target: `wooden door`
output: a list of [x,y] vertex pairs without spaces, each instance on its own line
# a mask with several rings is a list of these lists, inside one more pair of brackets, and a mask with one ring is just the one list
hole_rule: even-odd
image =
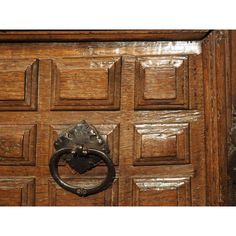
[[[172,206],[207,205],[207,194],[209,187],[210,173],[208,176],[209,150],[205,148],[208,141],[206,132],[209,119],[205,102],[206,79],[211,71],[210,60],[203,52],[211,44],[197,40],[193,41],[84,42],[74,43],[4,43],[0,45],[0,205],[5,206],[19,205],[26,206],[36,205],[65,206]],[[86,197],[80,197],[64,190],[56,184],[49,172],[48,162],[54,151],[53,143],[62,131],[84,119],[90,124],[94,125],[107,141],[111,151],[110,155],[116,167],[116,178],[112,186],[105,191]],[[62,166],[61,171],[65,179],[86,187],[95,184],[103,178],[105,167],[99,166],[83,175],[73,174],[66,166]]]

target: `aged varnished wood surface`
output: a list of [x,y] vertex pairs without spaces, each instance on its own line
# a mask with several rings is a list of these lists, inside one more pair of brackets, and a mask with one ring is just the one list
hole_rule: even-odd
[[[57,43],[0,43],[0,82],[11,86],[3,85],[0,100],[0,205],[73,205],[77,206],[92,205],[147,206],[224,205],[227,201],[227,131],[230,121],[226,119],[229,106],[227,102],[226,93],[228,77],[227,59],[228,31],[213,32],[205,35],[204,41],[161,41],[145,42],[141,41],[127,42],[101,42]],[[49,173],[48,163],[53,150],[53,142],[61,131],[83,119],[94,125],[108,142],[116,171],[116,179],[111,189],[82,199],[62,189],[54,182]],[[70,181],[88,187],[100,181],[104,174],[104,166],[98,167],[81,176],[72,174],[66,166],[61,166],[61,174]],[[179,38],[186,39],[184,33],[180,32]],[[222,87],[222,93],[216,94],[218,88]]]
[[229,157],[228,161],[229,163],[228,167],[228,171],[230,178],[228,178],[229,185],[229,201],[230,205],[236,205],[236,175],[235,169],[236,165],[235,159],[236,161],[236,151],[235,153],[236,144],[235,140],[236,136],[235,128],[236,128],[235,114],[236,102],[236,59],[235,61],[236,55],[236,32],[231,30],[230,35],[230,53],[231,58],[230,62],[231,68],[231,86],[232,88],[230,96],[232,98],[231,103],[232,101],[232,118],[230,121],[230,128],[231,126],[229,145]]
[[54,42],[67,41],[112,41],[132,41],[139,40],[143,41],[150,40],[154,41],[159,40],[201,40],[211,31],[207,30],[89,30],[91,31],[85,30],[60,30],[44,31],[40,30],[36,31],[26,31],[22,30],[14,31],[9,31],[5,30],[0,32],[0,41],[11,42],[18,41],[26,41],[30,42],[41,41],[50,41]]
[[230,93],[231,85],[230,78],[229,45],[229,35],[227,31],[213,31],[203,42],[203,63],[205,64],[204,71],[205,101],[205,105],[206,133],[206,144],[207,166],[206,172],[209,186],[208,187],[208,202],[212,205],[221,205],[228,204],[228,200],[227,169],[227,161],[230,124],[232,118],[231,111],[231,101]]

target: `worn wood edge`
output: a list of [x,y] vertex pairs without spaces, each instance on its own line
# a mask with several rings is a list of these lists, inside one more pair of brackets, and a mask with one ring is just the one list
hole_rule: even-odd
[[205,108],[205,128],[206,126],[205,134],[206,138],[205,142],[206,148],[206,167],[207,205],[214,206],[225,205],[229,205],[228,171],[227,162],[230,136],[231,122],[232,118],[231,93],[230,62],[229,43],[229,31],[220,30],[211,32],[202,42],[203,48],[203,70],[205,70],[204,76]]
[[[236,71],[235,67],[236,63],[235,57],[236,53],[236,31],[234,30],[230,32],[230,76],[231,88],[229,92],[229,99],[231,103],[231,108],[232,108],[229,112],[229,117],[231,114],[231,119],[229,119],[229,125],[230,129],[229,134],[228,148],[229,146],[228,155],[228,172],[232,172],[231,171],[234,166],[231,166],[231,159],[234,154],[235,148],[236,150],[235,141],[235,137],[231,137],[236,133],[232,131],[235,130],[236,126],[236,75]],[[229,190],[228,195],[228,205],[234,206],[236,205],[235,192],[235,181],[229,173],[228,182],[228,186]]]
[[85,41],[138,41],[173,40],[185,41],[192,40],[201,40],[209,34],[210,30],[0,30],[0,42],[62,42]]
[[228,167],[228,163],[229,159],[228,158],[231,140],[230,134],[231,132],[233,115],[232,104],[232,86],[231,65],[231,55],[230,48],[231,33],[228,29],[228,31],[225,31],[225,41],[224,45],[225,51],[225,67],[224,71],[225,75],[225,103],[226,107],[225,114],[226,125],[225,136],[225,147],[224,151],[225,155],[225,159],[223,162],[224,167],[225,171],[221,176],[222,180],[221,182],[223,186],[222,189],[222,193],[224,200],[223,204],[226,205],[231,205],[230,196],[230,191],[229,184],[228,184],[230,180]]

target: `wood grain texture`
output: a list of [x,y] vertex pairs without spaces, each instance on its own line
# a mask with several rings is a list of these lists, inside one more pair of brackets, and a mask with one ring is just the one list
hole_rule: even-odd
[[143,42],[133,41],[135,42],[95,42],[73,43],[37,43],[33,44],[23,43],[15,43],[17,44],[3,43],[1,45],[1,50],[0,59],[4,59],[11,58],[13,53],[15,58],[34,58],[47,59],[52,60],[52,58],[59,59],[75,57],[117,57],[121,56],[124,58],[125,55],[134,55],[137,57],[147,55],[147,56],[168,55],[178,55],[185,56],[183,55],[201,54],[201,43],[198,41],[184,42],[186,41],[165,41]]
[[209,191],[207,201],[209,205],[223,205],[227,204],[227,167],[228,145],[228,135],[229,131],[228,124],[228,119],[232,119],[228,115],[228,109],[231,109],[228,102],[228,93],[227,95],[230,72],[229,69],[229,39],[227,31],[214,31],[203,42],[203,65],[204,77],[205,99],[206,138],[207,172],[207,182]]
[[[113,184],[112,188],[108,189],[104,192],[99,193],[96,195],[92,195],[85,198],[80,198],[77,196],[71,193],[67,192],[56,184],[50,177],[48,184],[49,188],[49,205],[52,206],[107,206],[116,206],[118,202],[118,180],[116,179]],[[66,178],[66,180],[72,184],[77,184],[81,186],[81,187],[85,187],[89,188],[96,185],[97,184],[102,181],[101,177],[92,176],[94,177],[78,179],[79,178],[69,178],[71,179]]]
[[[130,206],[153,205],[157,206],[170,205],[223,205],[226,201],[227,189],[225,189],[226,180],[227,133],[225,129],[228,125],[227,117],[229,106],[227,100],[228,63],[227,51],[228,33],[224,31],[214,31],[203,41],[170,41],[94,42],[64,43],[0,43],[0,61],[3,62],[0,73],[14,71],[11,66],[15,62],[14,68],[21,68],[21,62],[30,61],[29,68],[35,65],[35,71],[29,78],[34,104],[34,110],[28,110],[14,102],[14,106],[18,109],[11,112],[9,103],[7,110],[0,112],[1,142],[1,155],[5,157],[0,166],[1,178],[9,181],[4,182],[0,198],[2,205],[34,205],[38,206],[55,205],[92,205],[96,206],[107,205]],[[52,144],[56,137],[63,129],[84,119],[95,126],[108,142],[116,170],[116,182],[106,191],[88,198],[80,198],[61,189],[50,177],[48,163],[53,150]],[[62,165],[60,169],[62,175],[69,181],[88,187],[104,177],[105,166],[99,166],[82,176],[73,174],[67,167]],[[29,146],[35,153],[33,166],[23,162],[22,155],[27,137],[24,130],[29,130],[37,124],[37,129],[30,131],[34,139]],[[23,77],[9,73],[1,78],[13,78],[13,85],[19,80],[19,87],[15,86],[15,90],[9,90],[9,94],[15,99],[23,99]],[[25,178],[34,179],[33,187],[26,187],[28,194],[24,188],[11,187],[14,179],[20,187]],[[147,103],[137,110],[136,95]],[[6,85],[2,92],[3,99],[8,99]],[[138,70],[138,77],[136,68],[147,65],[146,72]],[[15,195],[14,199],[7,200],[7,194]],[[24,192],[23,204],[20,198],[21,191]],[[51,35],[41,32],[42,38]],[[5,186],[9,186],[9,194],[5,190]],[[108,39],[115,40],[115,34]],[[101,32],[100,39],[105,36]],[[136,85],[141,81],[139,89]],[[24,37],[30,37],[28,32]],[[154,106],[149,102],[154,100]],[[85,32],[87,38],[90,33]],[[89,89],[93,86],[94,90]]]
[[34,165],[36,158],[36,147],[37,125],[5,125],[1,124],[0,127],[0,165]]
[[155,205],[162,206],[187,206],[191,205],[190,183],[189,178],[154,178],[148,177],[150,178],[133,178],[133,205],[138,206],[157,206]]
[[120,84],[121,62],[121,57],[113,58],[114,57],[108,58],[91,57],[89,58],[85,57],[83,58],[69,58],[62,60],[53,60],[52,69],[52,102],[51,109],[54,110],[115,110],[119,109],[120,101]]
[[0,33],[0,41],[14,41],[18,42],[20,41],[29,42],[50,41],[54,42],[67,41],[65,42],[74,41],[130,41],[139,40],[143,41],[148,40],[200,40],[204,38],[209,32],[208,30],[89,30],[75,30],[71,31],[69,30],[65,30],[29,31],[23,31],[25,30],[17,31],[12,31],[2,30]]
[[[230,31],[229,34],[230,38],[229,36],[230,43],[229,41],[230,49],[230,79],[229,79],[227,84],[228,86],[227,91],[228,97],[227,95],[228,105],[228,115],[227,117],[231,117],[231,119],[229,118],[227,123],[228,127],[230,130],[228,137],[228,148],[229,146],[228,155],[228,190],[228,205],[235,206],[236,204],[236,193],[235,166],[235,162],[236,154],[235,156],[236,141],[235,130],[236,121],[235,117],[236,117],[235,111],[236,105],[236,31]],[[232,107],[231,109],[229,108]]]
[[33,178],[27,178],[23,177],[21,178],[14,176],[10,176],[12,177],[0,177],[0,206],[34,206],[35,202],[35,179]]
[[[172,99],[176,98],[176,86],[175,69],[173,68],[167,68],[163,68],[158,70],[151,68],[149,69],[145,69],[145,74],[144,89],[143,96],[144,94],[144,99]],[[164,91],[165,93],[162,92]]]
[[139,165],[149,165],[172,164],[178,164],[189,163],[189,150],[190,146],[189,142],[190,138],[189,133],[189,123],[157,123],[155,124],[139,124],[135,125],[134,132],[134,164]]
[[25,72],[23,71],[15,71],[11,72],[0,72],[1,84],[2,85],[0,89],[0,100],[3,101],[7,101],[12,100],[19,101],[24,100],[25,92]]
[[38,60],[32,59],[14,59],[12,60],[0,60],[0,80],[1,84],[0,93],[0,110],[4,110],[8,111],[15,110],[37,110],[37,98],[38,76]]
[[161,56],[157,57],[141,57],[137,58],[136,64],[135,81],[135,109],[141,110],[150,109],[188,109],[188,95],[189,97],[188,88],[188,82],[189,78],[188,73],[188,58],[185,56]]
[[[23,124],[27,121],[33,119],[38,124],[36,166],[32,168],[15,168],[0,168],[2,175],[17,173],[36,176],[36,205],[69,205],[69,199],[73,199],[71,204],[78,205],[105,205],[103,192],[98,197],[94,196],[87,202],[69,194],[63,190],[54,187],[50,187],[45,179],[49,177],[48,163],[52,150],[52,140],[56,137],[54,131],[84,119],[98,128],[101,133],[107,137],[112,153],[112,157],[117,165],[116,172],[119,179],[119,186],[117,205],[132,205],[132,190],[129,186],[130,179],[137,175],[147,176],[148,175],[178,178],[192,176],[191,191],[204,192],[205,187],[204,178],[204,171],[201,167],[204,163],[204,150],[202,141],[203,133],[203,108],[201,100],[202,92],[200,71],[195,77],[189,75],[190,84],[196,81],[193,94],[189,91],[191,110],[170,110],[134,111],[135,62],[137,57],[144,54],[148,57],[157,53],[161,55],[170,54],[188,56],[189,60],[195,62],[193,67],[201,71],[201,64],[199,60],[201,49],[198,43],[183,42],[175,44],[157,42],[149,43],[94,43],[81,45],[73,44],[60,44],[51,46],[50,44],[24,45],[20,48],[13,45],[4,44],[0,58],[19,57],[41,58],[39,62],[39,96],[38,111],[29,113],[28,112],[2,113],[1,120],[11,124]],[[75,112],[80,105],[75,100],[68,98],[70,103],[64,103],[60,111],[52,111],[52,101],[55,101],[52,94],[58,94],[58,87],[55,88],[54,65],[58,65],[59,71],[63,67],[69,72],[73,69],[94,67],[99,68],[106,66],[110,58],[122,57],[120,95],[114,94],[115,99],[120,100],[120,110],[110,111],[108,107],[101,111],[91,112],[92,106],[87,106],[88,111]],[[157,119],[161,123],[191,123],[191,130],[192,136],[187,138],[192,142],[198,140],[200,144],[194,146],[189,154],[193,160],[194,164],[176,165],[171,163],[167,166],[133,166],[133,147],[134,137],[133,128],[135,124],[141,124],[156,123]],[[193,193],[191,205],[204,205],[206,196]],[[92,180],[96,175],[99,179],[104,173],[104,169],[98,168],[87,175]],[[61,166],[62,175],[72,178],[73,173],[65,166]],[[153,204],[162,204],[154,199]],[[71,89],[76,91],[73,87],[74,79],[71,84]],[[89,182],[82,182],[82,184],[89,186]],[[57,193],[60,200],[49,200],[57,198]],[[198,169],[198,175],[192,174]],[[89,89],[84,85],[83,90]],[[112,205],[111,201],[105,204]],[[66,85],[69,89],[70,82]],[[59,65],[62,60],[63,66]],[[74,105],[72,109],[70,104]]]

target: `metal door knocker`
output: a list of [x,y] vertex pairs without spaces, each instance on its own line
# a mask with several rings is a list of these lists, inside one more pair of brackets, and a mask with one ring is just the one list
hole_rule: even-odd
[[[98,132],[94,126],[88,124],[86,121],[82,121],[74,126],[69,128],[59,135],[57,139],[54,143],[55,151],[50,160],[49,166],[50,168],[50,172],[56,183],[66,190],[83,197],[101,192],[111,186],[115,178],[115,170],[114,165],[112,161],[109,156],[110,151],[108,146],[102,137]],[[80,174],[82,174],[92,169],[98,165],[103,161],[107,167],[107,174],[103,181],[99,185],[89,189],[71,185],[67,183],[60,177],[58,169],[59,160],[63,161],[70,166],[70,168]]]

